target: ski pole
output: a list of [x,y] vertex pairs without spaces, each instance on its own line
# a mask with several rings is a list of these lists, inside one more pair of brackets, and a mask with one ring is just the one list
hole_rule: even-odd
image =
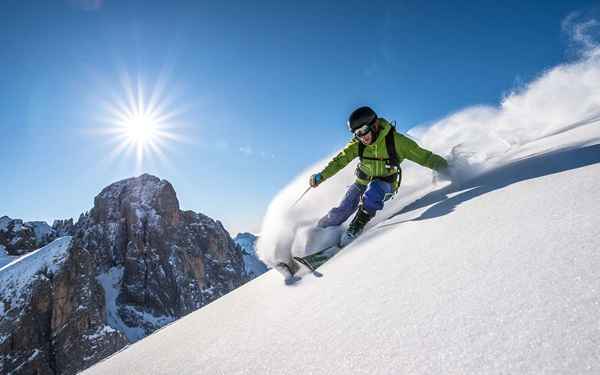
[[298,204],[309,191],[312,187],[310,185],[302,194],[294,203],[290,208],[292,208],[296,206],[296,204]]

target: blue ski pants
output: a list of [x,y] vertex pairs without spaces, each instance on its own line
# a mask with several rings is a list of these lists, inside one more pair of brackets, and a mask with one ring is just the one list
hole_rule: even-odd
[[321,227],[325,227],[341,225],[356,211],[361,201],[364,209],[373,216],[377,211],[382,209],[386,199],[392,192],[392,184],[381,180],[372,180],[367,186],[356,183],[350,186],[341,202],[338,206],[333,208],[323,217],[319,220],[318,225]]

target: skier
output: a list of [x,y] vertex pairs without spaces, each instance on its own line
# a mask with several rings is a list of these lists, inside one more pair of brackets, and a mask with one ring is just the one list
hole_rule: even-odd
[[[400,164],[404,159],[408,159],[421,165],[443,174],[448,165],[447,161],[442,157],[420,147],[411,139],[397,132],[394,127],[386,120],[378,116],[370,107],[365,106],[357,109],[350,115],[347,124],[354,137],[328,164],[323,170],[312,175],[309,182],[310,186],[315,188],[342,169],[354,159],[359,156],[360,161],[355,173],[356,180],[347,191],[344,197],[338,206],[333,208],[323,217],[318,221],[318,227],[323,228],[340,225],[356,212],[346,231],[341,236],[339,246],[342,247],[348,244],[358,236],[368,222],[375,216],[376,212],[382,209],[385,201],[392,197],[399,187],[401,180],[401,173]],[[309,261],[313,258],[319,258],[319,253],[304,258]]]
[[[355,173],[356,180],[347,191],[339,205],[333,208],[319,220],[317,227],[322,228],[341,225],[355,212],[356,212],[347,229],[341,236],[338,245],[341,249],[355,239],[377,212],[383,208],[384,202],[393,196],[399,187],[401,180],[400,164],[405,158],[433,170],[448,178],[446,170],[448,163],[444,158],[420,147],[411,139],[397,132],[387,120],[378,116],[370,107],[364,106],[353,111],[346,124],[355,137],[328,164],[321,172],[313,174],[309,181],[310,187],[315,188],[342,169],[358,156],[360,160]],[[298,263],[302,264],[317,276],[321,275],[315,270],[339,250],[334,246],[304,257],[294,257],[290,263],[278,263],[275,267],[284,275],[286,284],[292,284],[301,278],[296,275],[300,267]]]

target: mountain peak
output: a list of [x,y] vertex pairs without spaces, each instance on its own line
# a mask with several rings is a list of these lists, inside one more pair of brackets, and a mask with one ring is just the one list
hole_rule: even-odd
[[104,188],[95,198],[93,212],[93,216],[96,221],[112,221],[125,216],[138,219],[149,218],[156,220],[160,217],[166,218],[171,223],[178,222],[180,214],[178,200],[174,189],[170,182],[149,174],[143,174],[138,177],[129,178],[114,183]]
[[242,239],[247,239],[256,240],[258,237],[255,235],[251,233],[247,232],[241,232],[236,235],[235,240]]

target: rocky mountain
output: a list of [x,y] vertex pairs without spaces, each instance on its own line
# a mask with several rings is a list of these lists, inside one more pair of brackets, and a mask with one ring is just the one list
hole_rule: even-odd
[[33,250],[40,248],[56,238],[56,231],[45,222],[40,221],[28,222],[24,222],[20,219],[12,219],[6,215],[0,218],[0,244],[6,251],[8,255],[15,256],[22,255]]
[[21,219],[13,219],[7,216],[2,216],[0,219],[0,268],[20,256],[40,248],[60,237],[72,234],[74,225],[72,219],[66,220],[55,220],[52,227],[43,221],[37,221],[25,222]]
[[242,253],[246,272],[252,279],[259,276],[268,270],[267,265],[260,260],[256,253],[256,243],[259,238],[251,233],[245,232],[243,233],[239,233],[234,239],[235,243],[239,245]]
[[[249,279],[241,252],[221,223],[199,213],[181,210],[174,188],[166,181],[147,174],[117,182],[102,190],[95,198],[93,208],[80,216],[78,222],[56,221],[46,239],[57,238],[45,246],[0,269],[0,373],[23,374],[73,374],[165,325],[207,304],[241,285]],[[14,224],[3,218],[4,232],[16,233]]]

